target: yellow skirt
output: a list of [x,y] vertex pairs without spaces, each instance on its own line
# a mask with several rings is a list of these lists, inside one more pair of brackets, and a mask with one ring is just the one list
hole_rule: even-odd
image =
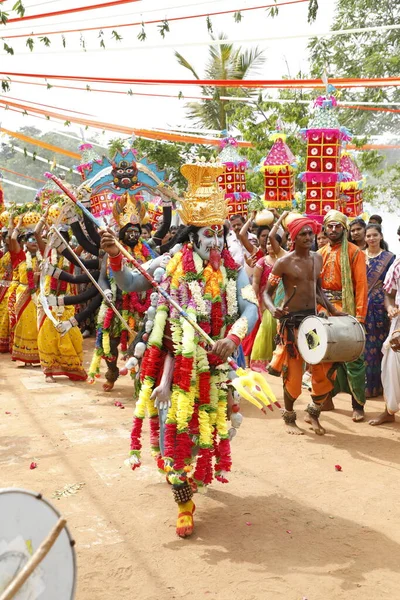
[[7,290],[0,290],[0,295],[0,353],[6,353],[10,351],[10,325],[9,318],[8,303],[10,292],[10,287],[8,287]]
[[24,284],[17,287],[16,296],[15,308],[16,326],[15,324],[12,352],[12,360],[36,364],[40,362],[37,341],[37,313],[36,306],[32,300],[30,292]]
[[[78,327],[71,328],[65,335],[61,336],[57,331],[52,322],[44,315],[40,315],[40,323],[38,337],[38,342],[40,361],[43,372],[47,376],[66,376],[75,381],[84,381],[88,378],[83,366],[83,344],[82,335]],[[66,320],[74,315],[74,307],[66,307],[63,314],[62,319]]]

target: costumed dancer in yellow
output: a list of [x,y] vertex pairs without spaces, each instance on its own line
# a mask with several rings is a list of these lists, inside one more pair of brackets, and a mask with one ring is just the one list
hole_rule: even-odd
[[[131,455],[129,461],[132,470],[140,466],[141,432],[145,413],[149,416],[151,449],[159,468],[166,474],[178,506],[177,536],[188,537],[193,531],[195,506],[192,499],[193,492],[208,485],[214,478],[225,484],[231,467],[230,440],[236,432],[228,426],[228,398],[233,406],[231,423],[239,408],[228,390],[229,374],[228,357],[234,353],[242,340],[253,327],[257,319],[257,301],[246,274],[235,262],[226,247],[226,228],[227,206],[223,192],[219,191],[216,179],[223,171],[222,164],[201,162],[184,166],[181,171],[191,184],[179,211],[185,226],[179,240],[182,246],[168,264],[161,285],[181,306],[187,314],[209,334],[215,342],[211,353],[196,330],[161,296],[155,295],[155,303],[148,315],[152,328],[140,370],[141,388],[136,406],[131,437]],[[135,273],[122,266],[122,257],[110,234],[102,232],[102,246],[110,255],[110,264],[118,286],[125,291],[134,290],[136,285]]]
[[[38,347],[41,367],[48,383],[55,381],[54,376],[66,376],[73,381],[84,381],[88,378],[83,366],[83,340],[81,332],[74,322],[75,305],[63,306],[64,298],[71,294],[72,284],[49,275],[42,278],[44,285],[43,292],[47,300],[48,309],[54,316],[56,320],[61,320],[71,324],[70,328],[64,326],[64,332],[60,333],[47,315],[41,303],[38,303]],[[69,266],[69,261],[61,255],[57,254],[56,248],[49,251],[49,259],[52,266],[56,269],[68,272]],[[47,246],[41,235],[46,222],[47,210],[35,227],[35,237],[43,256]]]
[[9,246],[9,240],[8,229],[6,228],[2,230],[2,255],[0,259],[0,353],[8,353],[10,350],[10,328],[8,307],[8,303],[12,281],[13,271],[11,261],[11,257],[8,246]]
[[23,217],[21,215],[11,235],[10,244],[10,253],[17,257],[18,267],[18,285],[16,292],[14,309],[15,319],[15,328],[13,333],[12,360],[23,362],[26,366],[40,364],[37,341],[37,310],[36,306],[37,296],[37,287],[39,279],[39,269],[41,258],[33,232],[26,232],[23,241],[23,249],[18,239]]

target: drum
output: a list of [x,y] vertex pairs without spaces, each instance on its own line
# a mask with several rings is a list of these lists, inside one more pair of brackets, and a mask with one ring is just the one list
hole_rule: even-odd
[[[26,564],[42,542],[48,535],[61,516],[52,505],[39,494],[19,489],[6,488],[0,490],[0,596],[17,574]],[[76,561],[73,541],[67,528],[64,527],[48,554],[29,577],[17,595],[18,600],[71,600],[75,597],[76,579]]]
[[363,327],[354,317],[350,316],[335,317],[323,318],[315,316],[309,316],[304,319],[299,327],[297,345],[302,358],[311,365],[323,362],[351,362],[360,357],[364,350],[365,342],[365,333]]

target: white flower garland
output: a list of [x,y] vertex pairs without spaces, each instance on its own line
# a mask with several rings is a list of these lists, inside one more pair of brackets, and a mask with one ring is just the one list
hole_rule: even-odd
[[203,297],[204,293],[198,281],[189,281],[188,284],[189,289],[194,300],[196,305],[196,309],[198,314],[204,316],[209,316],[209,313],[207,311],[207,306],[205,301]]
[[226,285],[227,310],[228,316],[233,317],[237,315],[238,313],[237,290],[237,282],[232,279],[228,279]]

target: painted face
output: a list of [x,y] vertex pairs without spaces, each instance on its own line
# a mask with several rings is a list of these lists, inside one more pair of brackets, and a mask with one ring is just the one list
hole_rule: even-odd
[[124,233],[124,243],[130,247],[134,247],[137,243],[139,239],[140,235],[140,231],[138,227],[136,226],[129,226]]
[[35,237],[32,235],[30,235],[26,240],[26,242],[25,242],[27,250],[32,253],[36,253],[38,249],[38,246]]
[[344,228],[343,224],[336,222],[330,222],[325,226],[326,234],[330,241],[335,242],[341,240],[342,237],[344,232]]
[[198,240],[198,244],[195,243],[193,235],[191,233],[191,240],[194,245],[195,250],[203,260],[209,260],[210,256],[210,252],[212,248],[216,249],[221,254],[224,244],[224,230],[222,225],[216,225],[214,226],[202,227],[197,231]]

